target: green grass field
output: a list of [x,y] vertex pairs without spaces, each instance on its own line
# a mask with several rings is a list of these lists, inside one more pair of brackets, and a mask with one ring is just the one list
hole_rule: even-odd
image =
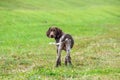
[[[51,0],[47,1],[43,0],[1,0],[0,3],[0,80],[120,80],[120,0]],[[73,66],[64,66],[64,59],[66,54],[63,50],[62,55],[62,66],[55,68],[56,54],[56,47],[53,45],[49,45],[49,42],[54,42],[54,39],[50,39],[46,37],[46,32],[48,28],[53,25],[57,26],[63,30],[63,32],[71,34],[75,40],[75,44],[71,52]]]

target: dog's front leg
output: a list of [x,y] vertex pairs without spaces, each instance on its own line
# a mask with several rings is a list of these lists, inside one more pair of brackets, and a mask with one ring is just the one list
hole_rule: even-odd
[[61,54],[62,48],[62,44],[60,44],[57,48],[57,57],[56,62],[56,66],[57,68],[60,64],[61,66]]

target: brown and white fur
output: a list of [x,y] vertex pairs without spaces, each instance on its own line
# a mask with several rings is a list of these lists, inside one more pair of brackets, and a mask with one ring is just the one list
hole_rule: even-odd
[[72,63],[71,62],[70,51],[74,44],[74,41],[71,35],[70,34],[66,34],[62,32],[62,30],[56,27],[50,27],[46,33],[46,35],[50,38],[54,38],[56,42],[57,50],[57,55],[56,66],[57,68],[60,64],[61,66],[61,51],[64,50],[65,50],[67,54],[66,55],[65,60],[65,64],[66,66],[69,62],[70,66]]

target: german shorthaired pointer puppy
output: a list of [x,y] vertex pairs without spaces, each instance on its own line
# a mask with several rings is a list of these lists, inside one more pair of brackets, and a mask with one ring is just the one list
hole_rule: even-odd
[[66,34],[62,32],[62,30],[56,27],[50,27],[46,33],[46,35],[50,38],[54,38],[56,42],[57,43],[55,43],[57,47],[57,55],[56,66],[57,68],[60,64],[61,66],[61,51],[64,50],[65,50],[67,54],[65,58],[65,64],[66,66],[69,62],[70,66],[72,63],[71,64],[70,50],[73,46],[74,45],[74,41],[71,35],[70,34]]

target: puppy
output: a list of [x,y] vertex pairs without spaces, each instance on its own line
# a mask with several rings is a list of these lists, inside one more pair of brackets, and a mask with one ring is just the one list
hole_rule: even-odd
[[46,33],[47,37],[52,38],[54,38],[56,42],[57,50],[57,55],[56,66],[57,68],[60,64],[61,66],[61,51],[64,50],[65,50],[67,54],[66,55],[65,60],[65,64],[66,66],[69,62],[70,66],[72,64],[70,55],[70,51],[74,44],[74,41],[71,35],[69,34],[67,34],[63,33],[61,29],[56,27],[50,27],[47,31]]

